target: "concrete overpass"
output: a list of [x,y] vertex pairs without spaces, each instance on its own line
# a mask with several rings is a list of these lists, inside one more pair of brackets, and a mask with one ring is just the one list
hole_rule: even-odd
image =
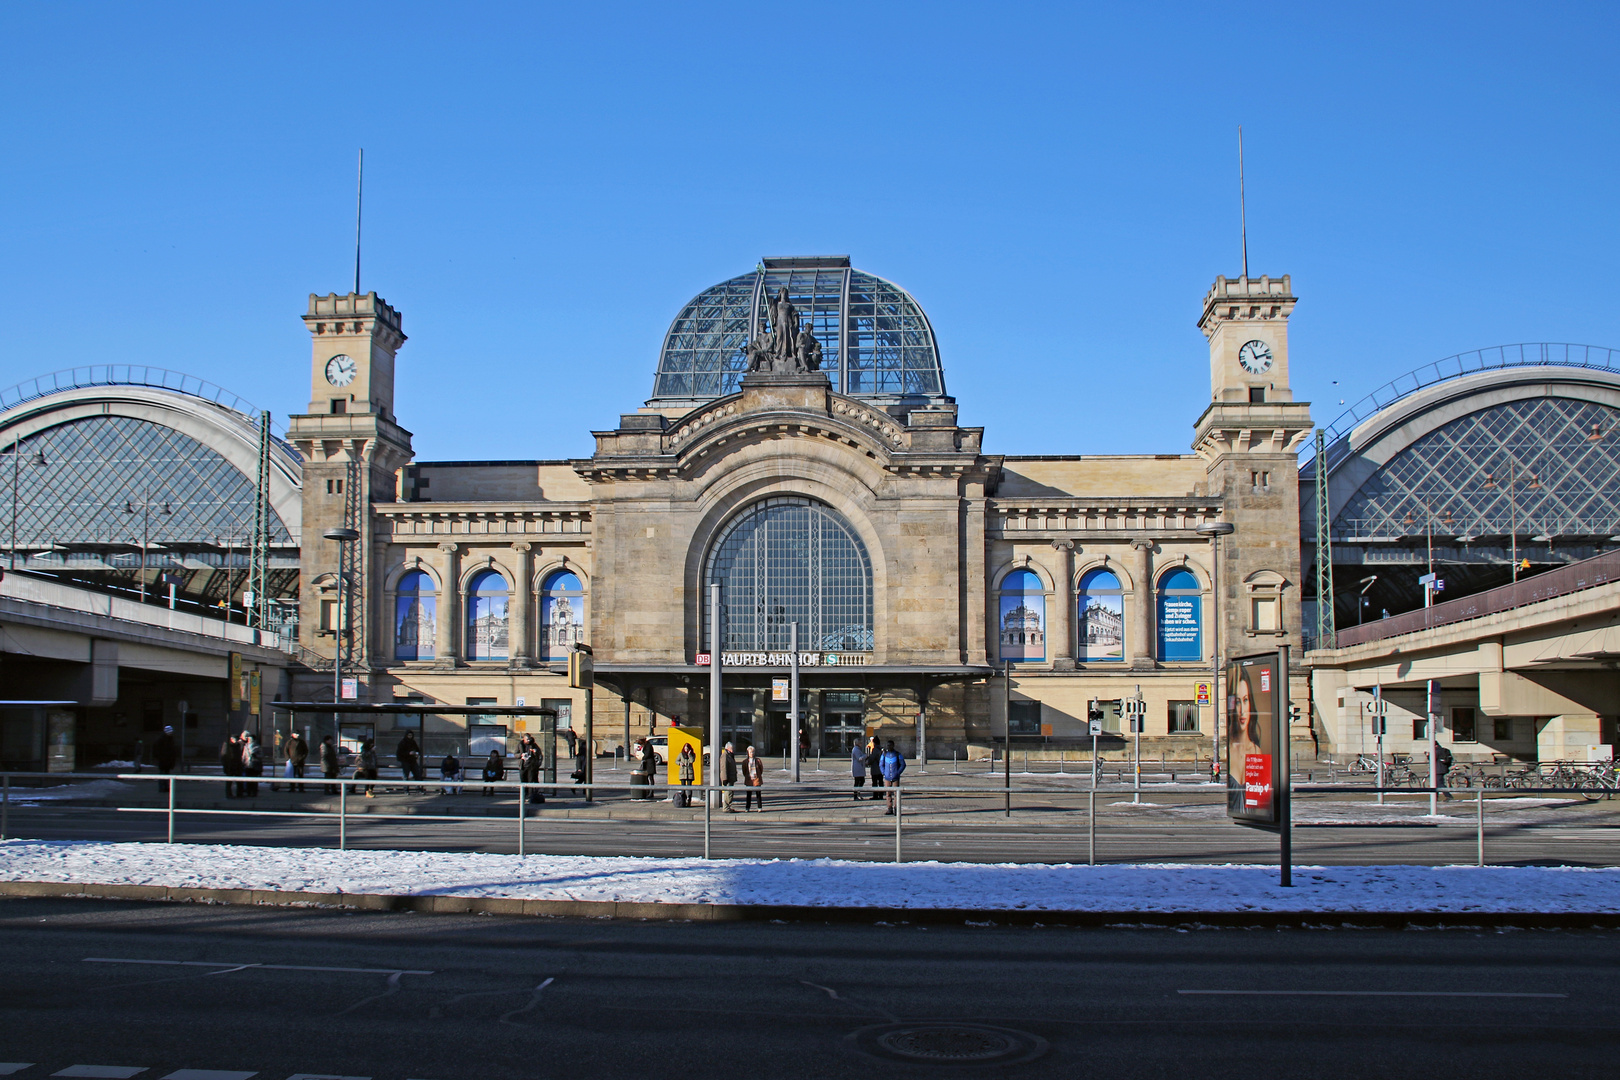
[[1426,699],[1429,679],[1439,681],[1442,744],[1451,745],[1458,760],[1487,759],[1495,753],[1523,760],[1593,760],[1612,755],[1620,704],[1620,552],[1613,552],[1467,597],[1340,631],[1334,649],[1310,650],[1313,720],[1333,753],[1347,757],[1374,748],[1370,703],[1376,686],[1390,704],[1385,750],[1427,752]]
[[[227,730],[255,726],[244,710],[230,710],[230,654],[240,654],[244,671],[260,671],[263,701],[284,695],[285,673],[293,661],[277,637],[249,627],[138,602],[35,575],[12,572],[0,579],[0,762],[7,768],[53,768],[89,767],[108,760],[128,760],[138,748],[149,748],[166,724],[184,737],[189,759],[210,759]],[[58,702],[55,706],[4,705],[8,702]]]

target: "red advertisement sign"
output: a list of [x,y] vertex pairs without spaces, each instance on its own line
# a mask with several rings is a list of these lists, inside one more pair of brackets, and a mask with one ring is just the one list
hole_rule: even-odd
[[1244,768],[1243,804],[1245,809],[1270,814],[1273,802],[1273,755],[1250,753],[1245,756]]

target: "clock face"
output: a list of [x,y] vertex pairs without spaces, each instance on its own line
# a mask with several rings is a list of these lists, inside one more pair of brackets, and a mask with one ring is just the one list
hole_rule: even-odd
[[1259,375],[1269,371],[1273,363],[1273,356],[1270,346],[1259,340],[1251,340],[1243,345],[1239,352],[1239,363],[1247,373]]
[[340,354],[331,358],[325,368],[325,377],[330,384],[340,387],[346,386],[353,381],[357,373],[357,364],[350,356]]

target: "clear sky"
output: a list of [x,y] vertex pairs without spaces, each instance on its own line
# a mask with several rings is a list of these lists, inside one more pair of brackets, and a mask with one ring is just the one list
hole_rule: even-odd
[[422,459],[575,457],[648,396],[661,337],[683,301],[768,254],[838,253],[908,288],[930,314],[963,423],[987,426],[986,450],[1007,453],[1183,452],[1208,395],[1206,345],[1194,325],[1212,278],[1240,269],[1235,129],[1246,129],[1251,272],[1293,275],[1292,381],[1320,424],[1390,378],[1453,353],[1511,341],[1567,341],[1620,347],[1616,4],[1284,5],[836,3],[811,4],[6,4],[0,8],[0,303],[0,386],[73,365],[152,364],[207,378],[284,418],[308,402],[307,296],[351,287],[355,148],[367,150],[364,281],[405,314],[396,408]]

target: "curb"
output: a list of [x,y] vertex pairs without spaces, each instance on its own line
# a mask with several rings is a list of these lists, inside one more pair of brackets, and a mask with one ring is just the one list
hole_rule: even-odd
[[1620,929],[1620,912],[1564,913],[1534,912],[1332,912],[1310,911],[1226,912],[1116,911],[1112,912],[869,907],[838,908],[807,905],[683,904],[600,901],[571,901],[425,895],[335,893],[133,885],[0,881],[0,897],[113,899],[177,903],[236,904],[438,914],[485,914],[572,918],[712,922],[790,921],[847,924],[905,923],[911,925],[1126,928],[1365,928],[1388,929],[1422,928]]

